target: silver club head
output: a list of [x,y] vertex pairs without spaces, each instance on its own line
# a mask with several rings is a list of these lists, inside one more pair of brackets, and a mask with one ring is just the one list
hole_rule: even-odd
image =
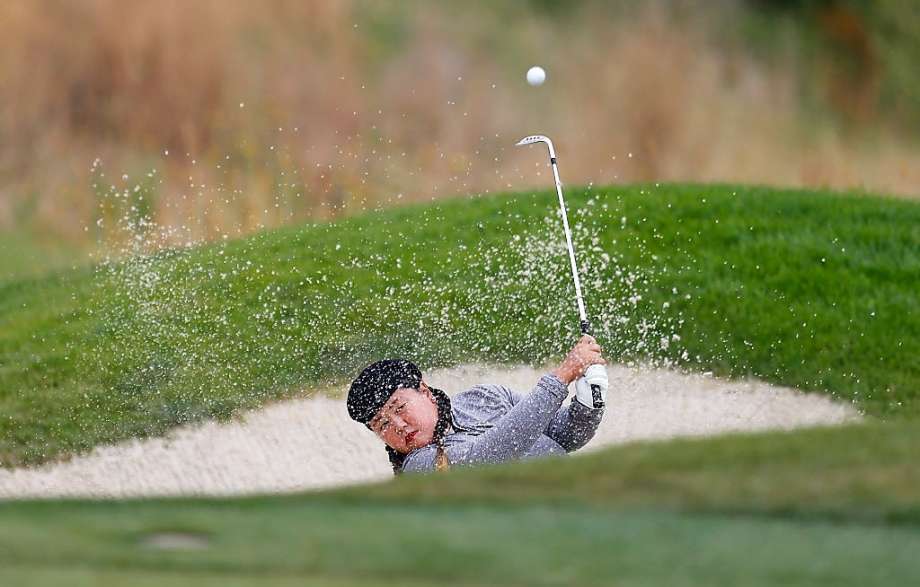
[[520,140],[515,146],[520,146],[529,145],[542,142],[547,144],[551,159],[555,159],[556,157],[552,140],[543,135],[530,135]]

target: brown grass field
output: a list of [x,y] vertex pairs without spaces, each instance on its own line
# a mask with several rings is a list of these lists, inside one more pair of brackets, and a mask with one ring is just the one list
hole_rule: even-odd
[[[866,190],[912,196],[920,183],[919,148],[890,125],[851,123],[874,118],[880,108],[869,85],[847,85],[832,73],[814,81],[853,116],[843,120],[829,112],[803,109],[795,43],[771,60],[758,59],[740,43],[714,33],[729,15],[696,10],[689,16],[656,1],[618,14],[592,7],[551,18],[515,3],[460,9],[448,2],[381,4],[352,0],[296,2],[80,0],[76,2],[10,0],[0,10],[0,228],[29,226],[76,242],[89,242],[133,205],[138,218],[148,213],[178,238],[209,238],[311,219],[330,218],[371,207],[461,193],[480,193],[548,184],[541,157],[511,147],[520,136],[536,131],[551,135],[558,144],[563,180],[572,185],[657,181],[719,181]],[[537,89],[525,85],[523,71],[536,62],[548,69],[548,83]]]

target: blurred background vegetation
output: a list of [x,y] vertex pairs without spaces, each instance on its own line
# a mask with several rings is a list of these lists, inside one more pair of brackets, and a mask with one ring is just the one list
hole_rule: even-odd
[[[865,190],[911,196],[920,184],[920,10],[903,0],[513,1],[478,3],[410,0],[398,2],[273,0],[269,1],[10,0],[0,5],[0,279],[36,266],[68,262],[114,235],[117,220],[152,221],[171,230],[172,240],[206,239],[311,219],[326,219],[392,203],[546,185],[543,161],[510,146],[523,134],[542,131],[557,140],[565,182],[574,184],[656,181],[723,181]],[[547,68],[548,82],[538,89],[525,85],[523,72],[534,63]]]

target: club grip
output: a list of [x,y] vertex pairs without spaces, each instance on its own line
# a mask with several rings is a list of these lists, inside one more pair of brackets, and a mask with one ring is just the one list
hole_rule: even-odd
[[594,403],[594,408],[600,408],[605,406],[602,393],[602,389],[599,385],[593,384],[591,386],[592,396]]
[[586,319],[581,321],[581,328],[582,334],[593,335],[593,331],[590,324],[590,321]]

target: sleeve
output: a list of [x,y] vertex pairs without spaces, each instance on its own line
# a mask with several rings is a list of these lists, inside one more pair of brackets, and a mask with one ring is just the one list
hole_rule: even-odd
[[[447,446],[445,450],[451,464],[455,465],[487,463],[497,463],[522,457],[543,433],[554,417],[567,395],[567,386],[553,374],[546,374],[539,381],[531,393],[523,397],[502,417],[496,420],[492,426],[469,442]],[[433,470],[437,447],[430,445],[407,455],[402,468],[402,472],[420,472]],[[504,392],[496,393],[485,387],[478,387],[475,399],[484,402],[483,409],[498,411],[509,401]]]
[[[593,437],[602,420],[604,413],[604,408],[590,408],[577,401],[573,397],[568,406],[560,407],[543,433],[554,440],[568,452],[572,452],[585,446]],[[518,392],[510,390],[512,404],[521,400],[524,396]]]
[[602,419],[604,412],[604,408],[589,408],[573,398],[567,407],[560,408],[546,429],[545,434],[554,440],[568,452],[572,452],[585,446],[593,437]]

